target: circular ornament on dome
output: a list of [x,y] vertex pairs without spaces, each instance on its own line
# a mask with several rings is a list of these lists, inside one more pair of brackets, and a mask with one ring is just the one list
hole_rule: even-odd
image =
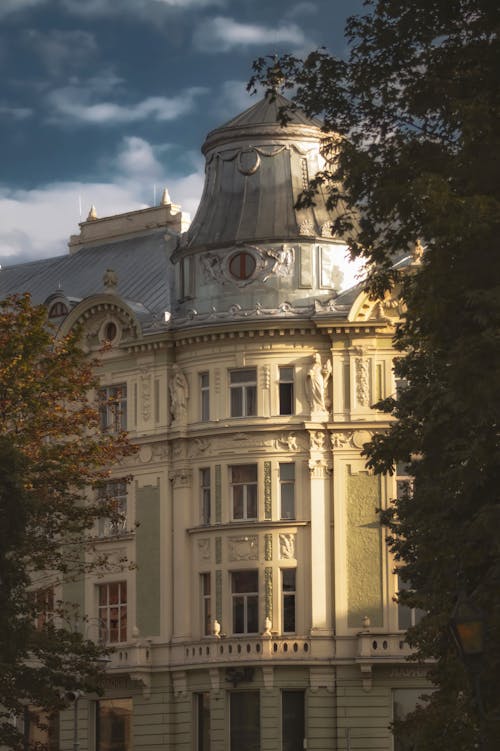
[[237,166],[240,173],[247,176],[254,174],[259,169],[261,161],[260,156],[254,148],[251,148],[240,151],[238,155]]
[[256,261],[252,254],[245,251],[239,251],[230,258],[228,266],[230,274],[236,279],[242,280],[246,280],[250,278],[256,269]]

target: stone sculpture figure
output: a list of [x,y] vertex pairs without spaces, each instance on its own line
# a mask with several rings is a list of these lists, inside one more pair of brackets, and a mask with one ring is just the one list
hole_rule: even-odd
[[314,353],[312,360],[312,364],[307,374],[308,380],[309,401],[312,413],[319,412],[329,412],[330,402],[328,398],[328,386],[332,373],[332,365],[329,359],[322,366],[320,354]]
[[185,422],[187,415],[187,400],[189,396],[189,392],[187,380],[185,376],[177,364],[173,364],[172,375],[169,383],[170,401],[170,407],[173,423]]

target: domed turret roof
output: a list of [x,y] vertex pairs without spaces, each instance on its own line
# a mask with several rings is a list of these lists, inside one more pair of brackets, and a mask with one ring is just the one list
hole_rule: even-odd
[[304,209],[295,209],[299,196],[308,186],[308,182],[324,165],[320,152],[322,134],[320,121],[310,119],[300,110],[290,111],[290,123],[285,127],[278,122],[279,109],[291,102],[277,94],[275,98],[265,97],[239,115],[208,134],[202,150],[206,157],[206,174],[204,190],[198,210],[188,231],[183,238],[182,246],[174,256],[244,243],[292,242],[310,238],[331,238],[332,216],[326,207],[325,197],[320,192],[315,199],[315,205]]

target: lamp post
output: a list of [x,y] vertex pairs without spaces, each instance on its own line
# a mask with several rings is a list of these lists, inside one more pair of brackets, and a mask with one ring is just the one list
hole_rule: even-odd
[[485,628],[485,620],[483,612],[462,592],[459,596],[450,620],[450,628],[457,646],[461,658],[472,680],[474,695],[480,716],[480,740],[481,748],[484,747],[485,732],[489,723],[500,723],[500,715],[486,711],[483,701],[481,686],[481,675],[483,663]]

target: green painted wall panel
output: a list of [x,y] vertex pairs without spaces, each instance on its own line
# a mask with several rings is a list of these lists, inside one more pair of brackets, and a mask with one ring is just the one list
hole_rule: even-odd
[[136,520],[138,524],[136,535],[136,623],[142,636],[154,636],[160,634],[160,487],[150,485],[136,488]]
[[352,474],[347,466],[347,518],[346,533],[348,589],[348,626],[361,628],[363,616],[369,616],[372,626],[383,626],[382,556],[382,534],[379,517],[376,510],[380,505],[380,478],[363,472]]

